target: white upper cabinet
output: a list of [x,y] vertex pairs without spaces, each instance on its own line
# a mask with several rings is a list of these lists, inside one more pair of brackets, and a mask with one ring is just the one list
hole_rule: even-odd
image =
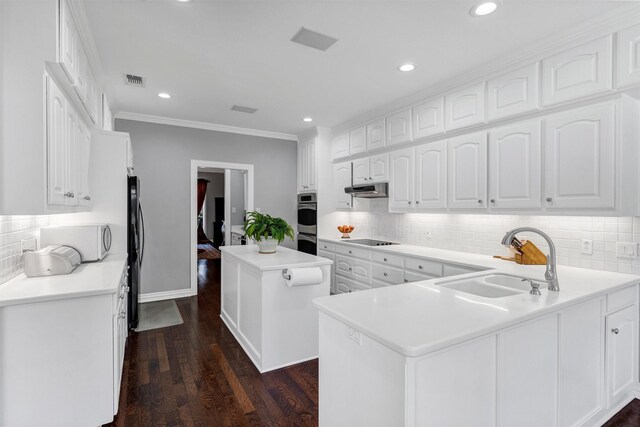
[[333,180],[334,182],[334,193],[335,207],[338,209],[350,209],[352,206],[352,196],[345,193],[344,189],[352,185],[352,167],[351,162],[346,162],[342,163],[336,164],[334,166]]
[[370,123],[366,127],[366,147],[367,151],[374,150],[386,146],[386,140],[385,119],[383,118]]
[[489,120],[492,120],[534,110],[538,107],[538,79],[539,81],[538,62],[521,68],[489,80],[487,84],[488,108],[487,114]]
[[445,100],[445,129],[448,131],[485,122],[485,82],[482,83],[470,86],[456,92],[446,95]]
[[78,193],[78,204],[82,206],[87,206],[91,204],[90,185],[89,178],[90,156],[91,134],[90,129],[79,120],[78,127],[78,138],[77,142],[78,146],[77,161],[77,177],[78,181],[77,185]]
[[62,0],[60,3],[60,52],[59,60],[63,69],[69,78],[72,85],[76,84],[79,67],[78,64],[78,55],[79,37],[76,25],[66,0]]
[[541,204],[541,139],[540,122],[536,120],[530,122],[520,123],[490,131],[489,146],[489,155],[490,207],[498,209],[507,208],[511,209],[540,208]]
[[413,188],[414,174],[414,163],[413,148],[406,148],[408,149],[398,150],[390,153],[389,208],[393,210],[413,210],[414,206],[414,192]]
[[365,152],[367,148],[366,145],[366,127],[362,126],[351,130],[349,133],[349,139],[350,155],[354,155],[356,154]]
[[486,208],[487,181],[487,132],[479,132],[449,140],[448,145],[448,204],[450,208]]
[[388,116],[386,120],[387,134],[387,144],[392,145],[399,144],[411,141],[411,109],[406,109],[395,114]]
[[65,127],[66,123],[66,100],[61,90],[49,79],[47,79],[47,171],[48,193],[48,204],[53,205],[64,205],[65,201],[67,158],[69,150]]
[[542,60],[542,98],[544,106],[562,102],[599,93],[612,89],[612,39],[610,35],[568,50]]
[[544,143],[545,155],[545,204],[547,208],[613,208],[615,189],[615,104],[610,102],[561,113],[547,118],[544,123],[545,133]]
[[369,182],[379,183],[380,182],[389,182],[389,154],[381,154],[370,157],[369,174]]
[[298,191],[300,192],[317,191],[317,156],[316,152],[317,146],[317,136],[313,136],[299,141],[298,146]]
[[350,155],[349,146],[349,132],[343,132],[345,133],[339,134],[332,139],[331,148],[331,156],[332,160],[349,156]]
[[360,185],[365,184],[369,182],[370,170],[370,162],[369,158],[364,158],[352,161],[353,173],[353,185]]
[[415,205],[416,209],[434,209],[446,207],[447,179],[447,145],[446,141],[439,141],[420,146],[415,149]]
[[640,84],[640,24],[618,32],[618,79],[617,84],[619,88],[636,84]]
[[67,154],[66,165],[65,190],[65,205],[72,206],[78,205],[77,184],[77,180],[78,170],[77,166],[78,160],[78,122],[79,118],[76,112],[67,100],[65,111],[65,130],[67,147],[66,150]]
[[412,109],[413,138],[414,140],[442,133],[444,132],[444,97],[440,97],[415,106]]

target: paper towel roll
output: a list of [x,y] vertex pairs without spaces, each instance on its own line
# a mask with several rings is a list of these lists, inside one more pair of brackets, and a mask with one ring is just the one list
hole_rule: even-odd
[[292,268],[286,269],[283,273],[284,276],[289,276],[288,280],[285,277],[286,284],[290,287],[295,286],[299,286],[316,285],[321,283],[323,279],[323,274],[321,268],[317,267],[311,267],[307,268]]

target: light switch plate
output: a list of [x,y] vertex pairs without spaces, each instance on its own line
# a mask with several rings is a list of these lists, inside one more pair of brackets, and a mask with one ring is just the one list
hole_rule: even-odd
[[638,244],[631,242],[616,242],[616,252],[618,258],[638,258]]
[[593,241],[589,239],[583,239],[582,242],[581,248],[582,254],[587,255],[592,255],[593,253]]
[[232,213],[237,213],[237,208],[236,207],[232,207]]

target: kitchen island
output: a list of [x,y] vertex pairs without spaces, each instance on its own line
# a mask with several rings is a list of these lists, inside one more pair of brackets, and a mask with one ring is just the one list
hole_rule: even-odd
[[[313,300],[320,313],[319,421],[321,426],[346,425],[389,426],[541,426],[599,425],[632,399],[638,390],[638,276],[559,266],[560,292],[541,289],[541,295],[536,296],[522,290],[506,296],[488,297],[462,291],[463,287],[492,280],[510,278],[516,284],[524,277],[544,284],[544,266],[524,266],[496,260],[486,256],[402,245],[370,248],[372,262],[397,260],[397,270],[410,267],[413,259],[426,268],[428,262],[458,263],[484,271],[369,289]],[[354,245],[343,245],[355,254]],[[403,264],[399,256],[410,255]],[[384,272],[396,270],[387,266]]]
[[[221,317],[254,364],[261,373],[317,358],[318,354],[318,313],[312,305],[313,298],[330,295],[331,263],[333,261],[279,246],[275,254],[259,254],[257,245],[222,246]],[[318,279],[304,285],[286,282],[284,270],[291,275],[291,268],[296,273],[317,273]]]

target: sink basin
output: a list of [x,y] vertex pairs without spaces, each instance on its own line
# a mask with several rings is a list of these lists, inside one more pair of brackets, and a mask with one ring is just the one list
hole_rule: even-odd
[[[528,293],[531,288],[530,283],[522,281],[523,277],[499,274],[491,274],[487,275],[462,279],[436,283],[438,285],[447,288],[486,298],[499,298]],[[536,280],[540,285],[540,289],[546,288],[546,284]]]

